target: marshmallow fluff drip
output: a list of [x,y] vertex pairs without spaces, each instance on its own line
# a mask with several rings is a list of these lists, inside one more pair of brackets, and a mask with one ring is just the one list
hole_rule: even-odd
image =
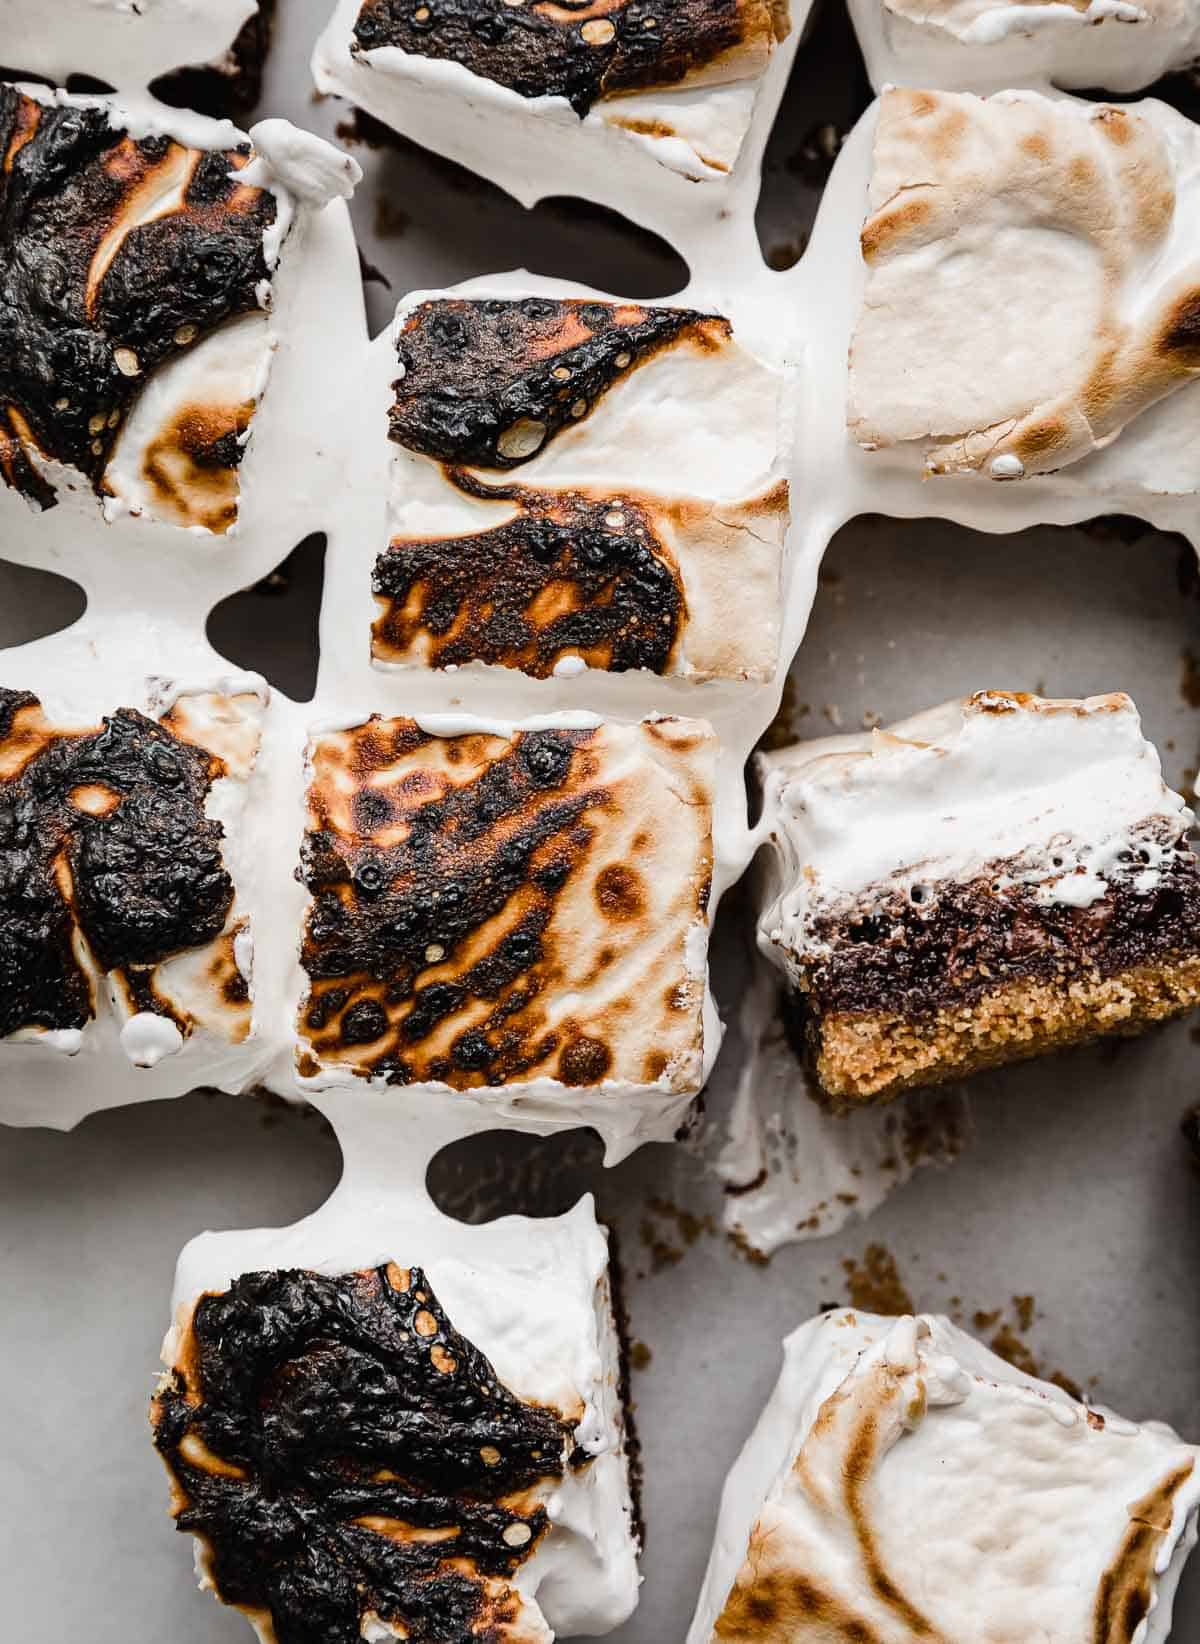
[[801,1638],[853,1637],[867,1644],[994,1644],[1001,1639],[1044,1640],[1046,1644],[1162,1644],[1169,1631],[1172,1602],[1200,1509],[1200,1452],[1158,1423],[1139,1425],[1078,1403],[1060,1389],[1017,1371],[942,1317],[888,1319],[841,1310],[823,1315],[800,1327],[785,1343],[781,1380],[725,1486],[713,1553],[687,1644],[792,1644]]
[[1105,896],[1116,878],[1142,892],[1153,890],[1192,822],[1186,804],[1164,784],[1157,752],[1143,736],[1135,705],[1122,693],[1079,700],[1049,700],[1016,693],[980,692],[881,730],[803,743],[759,759],[774,855],[759,932],[762,949],[790,970],[822,950],[814,928],[822,918],[847,919],[897,890],[919,898],[925,885],[990,877],[999,885],[1033,886],[1037,899],[1084,909]]
[[1188,68],[1200,54],[1200,10],[1192,0],[850,0],[850,7],[873,84],[880,89],[890,84],[987,92],[1016,86],[1090,88],[1127,94],[1148,85],[1170,71]]

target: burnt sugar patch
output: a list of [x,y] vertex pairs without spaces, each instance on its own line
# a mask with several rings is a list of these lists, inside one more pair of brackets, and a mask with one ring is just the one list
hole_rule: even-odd
[[559,1412],[523,1401],[501,1384],[489,1360],[453,1327],[420,1269],[389,1265],[330,1278],[302,1270],[250,1274],[198,1302],[175,1363],[152,1403],[155,1443],[172,1476],[177,1528],[201,1537],[216,1590],[225,1602],[268,1615],[278,1644],[358,1644],[373,1620],[418,1644],[471,1644],[517,1636],[525,1604],[510,1582],[549,1528],[543,1496],[582,1457],[572,1451],[572,1426]]
[[[276,215],[273,195],[237,182],[237,172],[249,158],[249,146],[213,152],[190,149],[164,135],[136,139],[110,125],[106,106],[45,105],[10,86],[0,86],[0,476],[37,506],[48,509],[58,498],[44,466],[51,462],[76,468],[97,492],[130,408],[153,373],[232,318],[259,308],[258,290],[267,277],[262,235]],[[236,444],[225,449],[225,459],[236,467]]]
[[390,420],[390,437],[404,447],[447,463],[511,470],[534,457],[565,428],[583,420],[617,381],[662,350],[686,338],[697,346],[714,349],[730,342],[729,322],[690,310],[592,301],[531,297],[518,300],[439,299],[422,304],[408,317],[397,344],[400,369]]
[[[553,1059],[562,1047],[559,1033],[545,1025],[539,1001],[558,973],[550,926],[561,892],[588,855],[595,829],[594,815],[610,802],[602,787],[587,778],[592,730],[559,729],[520,733],[514,739],[474,738],[466,756],[452,740],[441,744],[408,721],[373,720],[355,732],[349,770],[361,786],[350,803],[349,827],[333,814],[323,794],[329,774],[316,767],[300,873],[312,897],[302,944],[302,963],[311,983],[302,1023],[317,1054],[337,1056],[353,1046],[358,1068],[397,1083],[426,1078],[462,1087],[503,1083]],[[429,764],[402,764],[415,753],[428,751]],[[438,755],[444,751],[452,778],[439,769]]]
[[663,674],[670,666],[686,611],[680,575],[645,509],[623,497],[591,498],[575,493],[556,497],[509,489],[521,512],[501,526],[462,536],[395,540],[376,562],[372,586],[382,611],[373,629],[373,651],[378,660],[424,659],[437,668],[479,661],[516,668],[537,678],[549,677],[564,654],[570,653],[592,667],[617,672],[640,668]]
[[45,721],[36,696],[0,689],[0,1037],[24,1028],[51,1030],[84,1027],[96,1004],[76,947],[81,937],[101,970],[121,976],[139,1009],[168,1011],[153,989],[150,972],[170,955],[203,945],[222,933],[235,891],[222,859],[223,826],[205,815],[206,794],[223,769],[220,761],[132,710],[121,709],[94,731],[58,732]]
[[356,22],[352,49],[360,53],[391,46],[428,58],[452,61],[527,98],[564,97],[581,119],[598,99],[631,91],[676,85],[715,59],[770,37],[770,20],[765,6],[728,0],[630,0],[580,8],[537,1],[517,8],[503,0],[364,0]]

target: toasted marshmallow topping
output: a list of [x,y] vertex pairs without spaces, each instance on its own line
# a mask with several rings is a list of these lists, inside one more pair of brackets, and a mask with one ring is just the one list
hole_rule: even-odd
[[[445,1472],[430,1530],[462,1518],[479,1526],[482,1498],[492,1538],[444,1575],[493,1605],[505,1641],[600,1634],[622,1623],[637,1602],[637,1548],[629,1486],[619,1344],[609,1293],[607,1242],[588,1199],[558,1218],[507,1217],[485,1226],[468,1226],[437,1213],[423,1192],[424,1145],[438,1121],[412,1092],[388,1094],[389,1127],[381,1111],[338,1120],[348,1160],[347,1180],[322,1210],[293,1228],[202,1235],[180,1258],[174,1298],[175,1322],[162,1348],[168,1371],[158,1402],[181,1378],[193,1386],[204,1366],[196,1335],[204,1310],[250,1296],[300,1271],[310,1293],[373,1294],[386,1303],[385,1283],[412,1317],[408,1342],[373,1332],[364,1359],[379,1364],[379,1383],[366,1382],[376,1409],[384,1391],[393,1407],[426,1405],[437,1441],[422,1463]],[[407,1443],[420,1437],[421,1421],[400,1420],[389,1440],[351,1395],[331,1428],[297,1430],[296,1461],[303,1461],[306,1436],[325,1451],[369,1462],[376,1493],[399,1495],[413,1475],[403,1460]],[[183,1428],[174,1430],[177,1509],[190,1481],[219,1498],[227,1456],[218,1436],[182,1408]],[[322,1373],[322,1354],[309,1352],[300,1330],[288,1355],[291,1376],[267,1378],[266,1399]],[[349,1601],[361,1608],[362,1629],[404,1625],[403,1609],[365,1588]],[[264,1568],[253,1525],[228,1523],[227,1545],[240,1549],[250,1570]],[[366,1509],[368,1535],[387,1536],[405,1552],[396,1512]],[[540,1459],[525,1453],[527,1480],[513,1480],[522,1435],[537,1428]],[[431,1540],[411,1547],[411,1567],[457,1552]],[[205,1549],[200,1569],[228,1598],[219,1567]],[[186,1524],[207,1544],[220,1514]],[[192,1458],[179,1447],[189,1425],[205,1447]],[[480,1391],[474,1416],[461,1407],[472,1381]],[[351,1555],[372,1545],[352,1534],[339,1544]],[[341,1508],[334,1492],[322,1503],[322,1515],[336,1519]],[[398,1568],[383,1545],[376,1571]],[[171,1433],[159,1419],[159,1447]],[[278,1632],[278,1644],[290,1644],[294,1633]]]
[[315,739],[303,868],[311,899],[301,957],[311,983],[301,1014],[300,1074],[317,1085],[352,1075],[481,1090],[546,1081],[569,1092],[658,1090],[672,1113],[701,1087],[707,910],[710,883],[713,738],[702,722],[671,720],[516,731],[513,735],[431,734],[412,720],[376,720]]
[[898,445],[930,475],[970,473],[1010,481],[1063,468],[1106,446],[1150,406],[1192,383],[1200,371],[1196,316],[1200,295],[1195,220],[1200,193],[1200,134],[1190,122],[1156,102],[1121,108],[1008,92],[985,100],[965,94],[888,90],[881,99],[862,251],[867,269],[862,304],[851,348],[849,426],[856,441],[868,450]]
[[686,310],[529,296],[523,299],[412,299],[397,315],[399,370],[392,413],[391,547],[377,562],[373,588],[380,606],[372,650],[378,663],[451,666],[490,661],[544,678],[566,666],[618,672],[638,668],[700,680],[716,677],[770,679],[776,665],[783,537],[788,521],[788,485],[781,472],[781,378],[733,342],[727,320]]
[[[232,126],[150,106],[133,111],[111,100],[23,90],[0,86],[0,261],[11,290],[0,357],[0,478],[43,511],[86,485],[108,500],[108,517],[124,511],[218,534],[230,528],[237,512],[239,462],[272,357],[264,309],[271,299],[271,277],[294,212],[290,194],[244,180],[251,147]],[[43,306],[45,280],[55,280],[59,305],[50,317]]]
[[340,0],[313,54],[313,73],[319,90],[345,96],[394,128],[498,181],[528,204],[548,194],[571,192],[623,208],[631,192],[639,197],[635,213],[654,200],[670,212],[694,213],[699,202],[687,199],[693,182],[721,190],[738,172],[743,150],[756,147],[756,115],[769,119],[796,46],[808,5],[741,0],[723,7],[701,0],[664,6],[607,2],[580,13],[537,0],[517,17],[499,0],[473,0],[459,8],[416,8],[386,0]]
[[249,923],[238,895],[237,875],[245,865],[241,835],[246,786],[253,772],[266,693],[263,682],[251,679],[177,697],[154,718],[124,707],[94,726],[55,725],[33,694],[0,690],[0,847],[6,859],[0,903],[0,1058],[19,1058],[19,1049],[45,1041],[72,1054],[109,1044],[109,1056],[123,1056],[137,1068],[149,1069],[181,1051],[194,1033],[233,1048],[248,1039],[252,1025]]
[[874,86],[896,84],[989,92],[1015,86],[1090,88],[1127,93],[1148,85],[1169,71],[1190,66],[1200,50],[1200,11],[1188,0],[851,0],[851,10]]
[[918,902],[928,886],[989,876],[1000,884],[1032,886],[1038,899],[1086,908],[1119,883],[1149,893],[1170,864],[1193,819],[1183,800],[1163,783],[1157,751],[1143,736],[1134,702],[1122,693],[1074,701],[1044,699],[1017,693],[981,692],[877,731],[806,742],[759,759],[775,855],[758,936],[765,952],[791,971],[825,946],[815,927],[824,919],[850,920],[880,898],[902,891]]
[[998,1638],[1044,1639],[1047,1644],[1161,1644],[1169,1632],[1171,1604],[1200,1510],[1200,1453],[1157,1422],[1140,1426],[1080,1404],[1058,1388],[1017,1371],[942,1317],[886,1319],[842,1310],[811,1320],[787,1339],[781,1381],[726,1484],[713,1555],[687,1644],[793,1644],[798,1638],[853,1637],[867,1644],[989,1644]]

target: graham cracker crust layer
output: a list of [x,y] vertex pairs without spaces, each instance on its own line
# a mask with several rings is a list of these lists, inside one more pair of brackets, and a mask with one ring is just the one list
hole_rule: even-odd
[[807,1036],[821,1090],[839,1106],[889,1100],[906,1090],[940,1082],[1111,1035],[1131,1037],[1200,1005],[1200,955],[1140,964],[1108,976],[1086,972],[1053,980],[1025,979],[1003,984],[973,1000],[948,1002],[916,1015],[891,1011],[832,1011],[807,1022]]

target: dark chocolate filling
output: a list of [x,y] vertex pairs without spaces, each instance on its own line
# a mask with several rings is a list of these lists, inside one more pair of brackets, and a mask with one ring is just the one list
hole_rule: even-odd
[[[188,151],[165,136],[135,140],[109,125],[106,107],[44,106],[9,86],[0,86],[0,476],[42,508],[53,506],[57,495],[30,458],[29,442],[46,457],[78,469],[98,491],[126,415],[152,372],[228,319],[258,308],[257,287],[267,277],[262,236],[277,210],[270,192],[245,188],[229,173],[250,151]],[[169,198],[175,176],[187,169],[181,204],[156,216],[156,186]]]
[[1006,984],[1024,980],[1053,981],[1084,973],[1108,977],[1135,966],[1200,953],[1200,867],[1182,843],[1161,870],[1157,886],[1146,891],[1135,890],[1134,879],[1144,866],[1133,850],[1104,897],[1086,908],[1036,900],[1035,887],[1019,883],[996,889],[992,876],[967,883],[933,883],[890,895],[851,919],[826,917],[813,922],[814,942],[832,944],[831,954],[805,966],[805,1007],[818,1018],[829,1013],[886,1011],[914,1017],[954,1001],[968,1003]]
[[[332,1278],[301,1270],[250,1274],[199,1302],[194,1315],[194,1352],[154,1401],[155,1441],[182,1495],[177,1527],[206,1539],[217,1591],[225,1602],[270,1613],[278,1644],[361,1644],[362,1619],[370,1613],[403,1627],[411,1644],[479,1644],[501,1638],[518,1605],[509,1592],[485,1586],[486,1577],[505,1584],[536,1547],[548,1524],[544,1508],[518,1496],[587,1458],[571,1454],[571,1426],[555,1412],[521,1401],[500,1383],[491,1364],[448,1320],[420,1270],[389,1267]],[[400,1527],[429,1534],[417,1540]]]
[[618,379],[685,335],[704,346],[717,347],[731,336],[729,322],[688,310],[529,297],[520,301],[443,299],[423,304],[409,317],[397,345],[402,375],[394,385],[396,397],[390,416],[390,437],[403,446],[447,463],[511,469],[537,455],[563,427],[584,418]]
[[[569,782],[576,754],[595,734],[587,730],[546,730],[519,734],[475,779],[434,795],[417,777],[360,791],[353,839],[329,827],[306,835],[300,875],[314,899],[306,921],[301,958],[312,985],[304,1022],[319,1049],[381,1041],[370,1069],[397,1084],[418,1077],[456,1083],[503,1083],[545,1060],[557,1046],[553,1034],[535,1040],[508,1025],[545,984],[543,939],[559,892],[588,850],[593,833],[583,814],[606,800],[601,788]],[[445,964],[520,891],[526,892],[526,911],[490,950],[452,978],[421,984],[421,972]],[[479,998],[491,1002],[486,1019],[453,1039],[448,1059],[410,1061],[408,1054],[448,1019]],[[432,741],[408,721],[367,726],[373,739],[364,756],[364,770]],[[399,844],[377,846],[370,835],[402,825],[409,831]],[[410,1006],[394,1032],[382,1002]]]
[[[0,782],[0,1037],[25,1027],[80,1028],[94,1015],[90,987],[71,946],[74,929],[80,929],[103,970],[124,972],[141,1008],[155,1008],[141,974],[176,952],[204,945],[222,932],[235,888],[221,860],[222,824],[205,816],[205,800],[220,763],[134,711],[122,709],[91,734],[53,733],[17,775]],[[38,704],[33,695],[0,689],[0,743],[11,733],[15,713]],[[89,790],[103,796],[103,814],[85,810]]]
[[[417,540],[397,538],[376,562],[372,592],[388,606],[375,624],[375,636],[385,649],[407,653],[421,632],[433,637],[432,665],[442,667],[476,660],[516,667],[538,678],[548,677],[564,651],[586,652],[591,665],[618,672],[641,667],[662,674],[669,665],[685,607],[681,587],[644,511],[621,497],[598,500],[569,495],[550,497],[512,487],[493,494],[513,498],[523,511],[505,525],[465,536]],[[549,590],[556,591],[555,608],[546,618],[536,615],[536,601]]]
[[597,12],[584,0],[563,0],[559,8],[537,2],[514,7],[503,0],[364,0],[354,29],[354,50],[361,52],[391,45],[425,58],[453,61],[528,98],[555,96],[566,98],[581,119],[600,97],[652,87],[671,86],[747,40],[746,8],[735,0],[627,0]]

